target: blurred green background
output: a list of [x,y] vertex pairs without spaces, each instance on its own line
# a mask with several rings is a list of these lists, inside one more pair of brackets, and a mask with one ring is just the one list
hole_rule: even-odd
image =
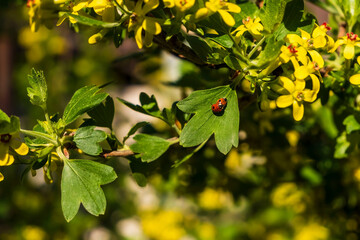
[[[302,123],[293,123],[289,109],[263,113],[253,104],[241,112],[240,145],[226,156],[219,153],[213,140],[177,169],[171,168],[172,163],[191,151],[176,146],[154,163],[143,165],[148,179],[147,187],[139,187],[132,177],[128,159],[113,159],[108,163],[116,169],[118,180],[103,187],[107,198],[107,208],[104,216],[94,217],[82,209],[70,224],[65,221],[61,211],[59,175],[54,176],[54,184],[45,183],[42,170],[38,170],[35,178],[28,173],[21,182],[20,177],[25,167],[15,164],[3,171],[5,179],[0,185],[0,239],[24,239],[28,240],[57,239],[155,239],[162,240],[223,239],[310,240],[337,239],[356,240],[360,236],[359,225],[360,156],[357,150],[348,159],[334,159],[333,154],[335,143],[334,134],[323,125],[320,104],[314,104],[311,112]],[[75,34],[66,24],[51,30],[41,27],[37,33],[32,33],[28,25],[26,2],[18,0],[1,0],[0,6],[0,107],[5,113],[20,116],[23,129],[31,129],[38,119],[43,119],[41,110],[31,105],[26,95],[27,75],[33,67],[43,70],[47,79],[49,92],[49,112],[54,113],[61,112],[73,93],[84,85],[111,83],[105,90],[115,97],[120,97],[137,104],[139,93],[143,91],[156,96],[161,107],[170,107],[173,102],[179,100],[193,89],[200,89],[220,85],[228,79],[228,71],[224,69],[215,70],[201,69],[187,62],[183,62],[155,48],[140,52],[132,40],[126,40],[120,48],[115,48],[110,41],[89,46],[86,39],[94,33],[85,28],[80,28],[81,34]],[[116,102],[116,117],[115,122],[117,137],[123,137],[135,122],[146,121],[152,122],[142,131],[171,138],[168,128],[157,121],[135,113]],[[247,87],[245,82],[242,90],[245,95]]]

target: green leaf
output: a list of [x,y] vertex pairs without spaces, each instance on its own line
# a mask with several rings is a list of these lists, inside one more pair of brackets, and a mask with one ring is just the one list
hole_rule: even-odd
[[140,101],[141,105],[135,105],[123,99],[117,98],[117,99],[128,107],[134,110],[135,111],[148,115],[159,118],[163,120],[162,112],[160,110],[157,103],[155,96],[153,94],[150,98],[146,93],[142,92],[140,95]]
[[199,37],[195,36],[186,35],[186,39],[189,43],[192,49],[203,61],[207,61],[208,57],[209,57],[212,50],[211,46],[203,39]]
[[222,19],[222,17],[217,13],[215,14],[213,14],[205,19],[197,23],[198,26],[204,26],[217,31],[220,35],[222,34],[226,34],[229,32],[229,28],[231,28],[227,26]]
[[9,118],[7,114],[0,109],[0,122],[4,121],[10,123],[11,119]]
[[228,55],[224,58],[224,62],[225,62],[227,66],[234,70],[239,70],[243,69],[246,65],[244,62],[234,56],[230,54]]
[[262,68],[275,60],[279,55],[281,51],[281,47],[284,43],[284,41],[277,41],[274,36],[267,38],[267,43],[263,51],[261,51],[261,52],[257,58],[252,61],[251,60],[251,65],[254,66],[259,69]]
[[95,107],[86,113],[94,120],[96,126],[106,127],[110,129],[112,129],[112,124],[114,116],[115,109],[114,107],[114,103],[113,99],[109,96],[108,95],[104,103],[102,103]]
[[153,136],[145,134],[137,134],[133,139],[137,142],[130,146],[130,148],[133,152],[137,153],[141,153],[141,158],[143,162],[150,162],[155,160],[161,156],[169,147],[173,143],[165,139],[155,136]]
[[272,32],[276,29],[281,22],[283,18],[285,10],[286,3],[290,0],[265,0],[264,2],[264,6],[261,10],[260,13],[260,17],[265,30],[271,33]]
[[209,38],[209,40],[211,40],[217,43],[226,48],[231,48],[233,45],[234,44],[231,38],[229,37],[231,36],[225,35],[220,35],[222,36],[218,36]]
[[282,22],[279,27],[274,34],[278,40],[283,40],[287,34],[291,33],[295,33],[298,29],[299,28],[307,32],[311,32],[313,28],[314,22],[316,22],[316,18],[311,14],[308,13],[304,14],[304,4],[303,0],[292,0],[286,5],[285,14]]
[[30,102],[34,105],[40,106],[41,108],[45,110],[46,109],[47,95],[47,86],[45,78],[43,71],[36,71],[34,68],[31,70],[31,74],[28,75],[28,80],[31,87],[27,88],[28,95],[30,99]]
[[[229,85],[211,89],[196,91],[190,94],[190,96],[181,101],[177,104],[178,108],[184,112],[189,113],[196,113],[185,126],[180,135],[180,144],[185,147],[192,147],[200,144],[205,141],[214,133],[215,137],[216,145],[220,152],[226,154],[230,151],[232,146],[237,147],[238,145],[239,119],[238,101],[236,91],[232,89],[231,89]],[[220,98],[227,98],[227,105],[222,115],[215,115],[212,111],[211,106]]]
[[108,95],[107,93],[99,93],[98,94],[99,88],[95,86],[85,86],[75,92],[70,101],[66,107],[64,111],[63,119],[65,124],[67,125],[71,123],[76,120],[79,116],[88,111],[94,107],[100,104]]
[[111,28],[116,27],[121,25],[121,22],[115,22],[111,23],[109,22],[105,22],[91,18],[85,16],[77,15],[66,12],[65,12],[62,14],[68,17],[71,17],[77,21],[79,23],[90,26],[95,27],[107,28]]
[[11,116],[10,118],[10,122],[6,121],[0,121],[0,134],[7,134],[17,132],[20,130],[20,122],[19,118],[15,116]]
[[99,155],[102,151],[102,149],[99,144],[100,142],[104,141],[107,137],[106,133],[102,131],[98,130],[95,130],[95,126],[89,126],[85,127],[82,127],[77,130],[75,134],[73,139],[76,144],[78,148],[85,152],[87,154],[95,156]]
[[349,134],[354,131],[360,130],[360,124],[358,120],[355,116],[356,115],[350,115],[344,119],[343,123],[346,127],[346,133]]
[[128,133],[123,139],[123,143],[125,143],[125,142],[131,135],[135,134],[137,130],[147,125],[148,124],[150,123],[148,122],[142,121],[144,122],[140,122],[135,125],[130,129]]
[[115,180],[117,176],[112,167],[89,160],[77,159],[73,160],[66,160],[64,166],[62,173],[61,188],[61,203],[64,216],[67,222],[72,220],[77,213],[81,203],[88,212],[96,216],[104,214],[106,207],[106,198],[100,186],[111,182]]
[[342,135],[341,135],[337,138],[336,143],[334,155],[334,158],[344,158],[348,156],[347,151],[351,144],[348,140],[347,137],[346,132],[343,132]]

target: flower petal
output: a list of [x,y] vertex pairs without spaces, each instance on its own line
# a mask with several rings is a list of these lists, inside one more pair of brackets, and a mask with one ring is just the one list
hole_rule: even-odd
[[81,10],[83,8],[87,7],[88,3],[88,1],[83,1],[81,2],[80,2],[77,4],[73,6],[72,11],[77,12]]
[[299,121],[303,118],[304,112],[304,105],[301,103],[295,100],[294,99],[293,106],[293,117],[295,121]]
[[320,81],[318,77],[314,74],[310,74],[310,76],[312,80],[312,90],[317,94],[319,92],[320,88]]
[[156,35],[161,33],[161,27],[159,23],[154,20],[154,19],[149,17],[145,17],[144,22],[143,20],[142,27],[143,27],[145,31],[151,33],[152,35]]
[[335,51],[339,46],[345,44],[345,40],[341,38],[342,39],[338,39],[334,44],[333,48],[329,50],[330,53]]
[[298,67],[295,71],[294,74],[297,79],[305,79],[309,74],[308,68],[307,67],[303,65],[303,66]]
[[279,96],[276,100],[276,103],[277,107],[281,108],[285,108],[290,106],[293,103],[294,99],[292,95],[281,95],[283,96]]
[[143,46],[142,37],[142,27],[138,27],[135,31],[135,39],[137,44],[140,50]]
[[327,41],[326,40],[325,36],[322,36],[320,35],[316,37],[313,40],[313,46],[316,48],[321,48],[325,46]]
[[305,41],[306,41],[311,38],[310,34],[307,32],[301,29],[299,29],[301,33],[301,38]]
[[0,160],[0,166],[8,166],[12,164],[13,164],[14,160],[14,157],[11,155],[7,153],[5,156],[5,158],[1,159]]
[[295,85],[293,81],[286,77],[282,76],[281,75],[278,79],[279,84],[285,88],[290,93],[292,93],[294,91],[295,87]]
[[0,171],[0,182],[4,180],[4,177],[2,173]]
[[230,12],[236,13],[240,13],[241,12],[241,8],[237,5],[232,3],[227,2],[226,5],[227,9],[226,10]]
[[172,8],[176,5],[175,4],[174,0],[163,0],[164,6],[167,8]]
[[200,8],[195,14],[195,18],[196,20],[200,20],[208,16],[209,12],[208,8]]
[[159,3],[159,0],[148,0],[145,4],[142,10],[143,15],[147,14],[149,12],[154,9],[158,7]]
[[291,43],[299,43],[299,44],[303,43],[303,40],[299,35],[295,34],[289,34],[285,37],[285,41]]
[[344,50],[344,55],[345,59],[352,59],[354,56],[355,52],[354,45],[350,45],[346,44]]
[[16,151],[19,155],[27,155],[29,151],[29,150],[28,146],[24,143],[23,143],[17,138],[12,137],[12,139],[10,141],[10,147]]
[[231,14],[224,10],[218,10],[218,11],[221,16],[223,20],[227,25],[231,27],[235,25],[235,21]]
[[307,90],[302,91],[304,99],[304,101],[309,102],[313,102],[315,101],[317,97],[317,93],[314,91],[306,89]]
[[310,50],[308,51],[310,55],[312,60],[316,62],[319,68],[322,68],[324,65],[324,61],[321,55],[315,50]]
[[301,91],[305,89],[306,81],[301,79],[296,79],[295,83],[294,81],[295,87],[295,91]]
[[351,76],[349,80],[351,84],[358,85],[360,84],[360,74],[356,74],[352,76]]

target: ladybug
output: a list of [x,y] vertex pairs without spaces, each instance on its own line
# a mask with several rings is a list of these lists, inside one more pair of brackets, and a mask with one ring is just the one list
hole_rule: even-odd
[[217,100],[215,104],[212,105],[212,110],[214,114],[219,114],[223,112],[227,104],[227,99],[225,98],[221,98]]

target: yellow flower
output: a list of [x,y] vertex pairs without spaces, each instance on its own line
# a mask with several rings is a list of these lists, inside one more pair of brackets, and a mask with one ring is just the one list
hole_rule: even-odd
[[181,12],[184,12],[189,9],[195,4],[195,0],[163,0],[164,5],[168,8],[172,8],[176,6]]
[[197,19],[201,19],[205,17],[209,16],[217,12],[219,13],[225,23],[229,26],[234,26],[235,22],[234,18],[232,16],[229,12],[238,13],[240,13],[241,9],[240,7],[235,4],[227,2],[226,0],[211,0],[205,3],[206,8],[202,8],[197,11],[195,15],[196,20]]
[[344,51],[344,55],[345,59],[351,59],[354,57],[355,53],[355,46],[358,47],[360,47],[360,39],[357,34],[355,34],[351,32],[352,33],[347,33],[346,36],[343,37],[339,39],[335,42],[334,47],[328,52],[334,52],[339,46],[344,45],[345,45]]
[[326,24],[328,23],[324,22],[323,24],[319,26],[316,24],[315,23],[316,28],[313,30],[312,34],[313,42],[313,46],[316,48],[322,48],[326,46],[327,44],[327,48],[330,49],[332,48],[334,44],[334,40],[328,35],[327,36],[327,31],[331,30],[331,27]]
[[[159,22],[160,20],[152,17],[144,16],[149,12],[154,9],[158,7],[160,1],[156,0],[151,0],[145,1],[145,3],[143,6],[143,0],[139,0],[136,4],[130,19],[128,27],[128,31],[135,31],[135,39],[137,44],[140,49],[144,46],[150,47],[153,39],[153,35],[157,35],[161,33],[161,26]],[[145,35],[144,39],[142,33],[144,29]]]
[[260,22],[261,20],[260,18],[256,18],[252,19],[249,17],[246,18],[241,21],[244,23],[231,33],[234,34],[236,33],[235,38],[238,43],[240,39],[239,39],[244,33],[244,32],[248,31],[255,39],[259,39],[261,37],[261,33],[259,33],[263,30],[263,26]]
[[[314,48],[313,44],[313,40],[310,35],[310,34],[300,29],[301,34],[301,38],[299,35],[295,34],[288,34],[285,39],[288,42],[294,46],[297,47],[298,50],[303,49],[302,51],[308,52],[310,54],[312,61],[315,61],[321,69],[324,65],[324,61],[322,57],[317,51],[312,48]],[[304,65],[307,59],[299,59]]]
[[306,54],[307,54],[305,49],[302,47],[297,47],[292,44],[288,45],[290,46],[282,46],[281,49],[281,53],[279,57],[279,58],[282,63],[286,63],[293,59],[294,60],[298,60],[302,62],[306,62],[306,58],[307,58]]
[[195,4],[195,0],[175,0],[175,5],[179,10],[183,12],[189,9]]
[[312,82],[313,86],[313,90],[305,89],[306,82],[305,80],[297,79],[293,81],[286,77],[282,76],[278,77],[278,82],[288,93],[280,96],[276,100],[276,105],[280,108],[284,108],[288,107],[292,105],[293,109],[293,116],[294,120],[299,121],[303,118],[304,112],[304,107],[303,102],[311,102],[315,101],[317,97],[317,93],[320,86],[319,80],[317,78],[310,75]]
[[316,81],[316,85],[314,86],[313,84],[313,89],[316,93],[317,94],[319,92],[320,88],[319,80],[317,76],[313,73],[317,73],[320,77],[319,69],[320,69],[316,62],[311,62],[309,58],[307,58],[307,63],[304,65],[300,66],[298,62],[294,61],[291,62],[293,63],[295,70],[294,75],[296,79],[301,79],[301,80],[306,78],[309,76],[313,79],[317,79]]
[[[27,154],[29,150],[26,144],[22,143],[20,137],[18,133],[14,133],[10,134],[4,134],[0,135],[0,166],[8,166],[14,163],[14,158],[9,152],[10,148],[20,155],[25,155]],[[0,181],[4,180],[3,179],[3,175],[1,173],[0,175]]]

